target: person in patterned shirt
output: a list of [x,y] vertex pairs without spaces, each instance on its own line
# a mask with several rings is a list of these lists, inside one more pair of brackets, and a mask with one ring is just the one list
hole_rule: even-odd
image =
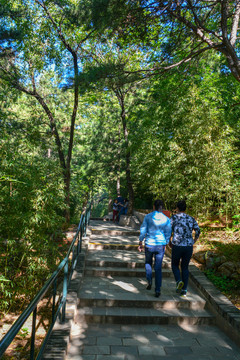
[[[181,297],[186,297],[188,284],[189,272],[188,268],[190,260],[192,256],[193,250],[193,244],[198,240],[200,233],[200,229],[196,220],[191,216],[185,213],[186,207],[186,202],[183,200],[177,203],[177,213],[171,217],[172,233],[172,240],[170,246],[172,249],[172,254],[171,263],[172,269],[176,282],[176,290],[178,294],[179,292]],[[194,229],[195,233],[194,240],[192,234]],[[181,261],[181,274],[179,267]]]

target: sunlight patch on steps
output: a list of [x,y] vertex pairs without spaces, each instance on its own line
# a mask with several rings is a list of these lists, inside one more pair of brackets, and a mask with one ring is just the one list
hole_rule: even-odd
[[134,293],[139,293],[139,291],[134,285],[121,281],[113,281],[113,284],[118,286],[127,291]]

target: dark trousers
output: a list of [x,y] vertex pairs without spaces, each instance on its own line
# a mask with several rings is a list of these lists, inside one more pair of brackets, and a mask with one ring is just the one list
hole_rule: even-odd
[[161,245],[159,246],[145,246],[145,263],[146,277],[148,282],[152,284],[152,268],[153,256],[155,259],[154,269],[155,271],[155,290],[156,292],[160,292],[160,290],[162,282],[162,262],[165,251],[165,245]]
[[[172,250],[172,258],[171,263],[172,269],[176,282],[182,280],[184,284],[183,288],[181,289],[186,290],[187,290],[189,274],[188,266],[193,252],[193,246],[179,246],[173,245]],[[181,273],[180,275],[179,263],[181,267]]]
[[118,210],[113,210],[113,221],[114,223],[116,219],[117,221]]

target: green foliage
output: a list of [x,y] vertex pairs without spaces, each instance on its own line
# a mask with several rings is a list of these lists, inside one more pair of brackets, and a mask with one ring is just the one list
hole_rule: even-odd
[[[234,145],[235,135],[231,128],[224,123],[225,111],[221,94],[216,91],[219,82],[222,78],[221,74],[212,75],[211,83],[208,74],[211,70],[205,68],[202,72],[205,76],[198,83],[198,78],[194,79],[189,70],[189,76],[185,76],[185,80],[182,84],[179,72],[169,75],[153,84],[147,93],[143,92],[134,110],[132,139],[134,155],[135,186],[146,193],[152,193],[154,197],[162,197],[168,207],[172,208],[178,198],[186,198],[194,212],[206,211],[222,208],[224,212],[233,212],[237,210],[236,203],[239,203],[239,193],[234,174],[234,165],[237,154],[233,154],[232,149]],[[201,67],[198,63],[198,72],[201,77]]]
[[18,336],[19,336],[24,339],[28,336],[30,332],[28,328],[23,328],[19,331]]
[[[240,193],[239,188],[240,162],[240,109],[239,104],[240,90],[226,70],[226,64],[219,55],[210,54],[167,73],[163,71],[163,67],[182,60],[198,44],[187,27],[171,20],[167,14],[161,23],[156,5],[145,1],[100,0],[82,1],[63,0],[39,2],[10,0],[7,4],[1,2],[0,12],[3,17],[0,27],[1,54],[0,59],[0,157],[0,227],[1,253],[0,262],[1,310],[5,310],[23,297],[30,299],[45,280],[60,256],[56,240],[61,234],[66,197],[66,168],[59,166],[60,152],[65,162],[71,162],[71,190],[70,194],[71,216],[74,222],[78,222],[78,215],[90,196],[96,198],[96,194],[104,192],[107,198],[116,198],[118,183],[123,196],[128,197],[126,176],[127,160],[130,159],[129,173],[135,196],[135,208],[151,208],[153,198],[162,197],[167,207],[173,208],[177,199],[186,197],[191,212],[205,217],[211,212],[234,217],[235,225],[239,220]],[[69,151],[69,137],[74,101],[74,85],[79,86],[79,106],[74,127],[73,152]],[[94,205],[93,216],[104,216],[108,210],[108,199]],[[217,16],[206,17],[209,28],[215,28],[219,22]],[[48,106],[48,113],[39,105],[35,90]],[[74,74],[72,56],[74,52],[80,70]],[[55,126],[58,130],[60,144],[58,147],[52,133]],[[228,246],[229,255],[238,254],[238,249]],[[49,112],[54,117],[49,123]],[[19,90],[29,95],[20,95]],[[127,122],[123,128],[123,118]]]
[[92,212],[91,215],[93,218],[96,217],[103,217],[103,216],[108,214],[108,199],[106,199],[100,202],[95,203],[97,204],[93,204]]
[[240,280],[237,281],[232,279],[233,280],[229,280],[226,276],[222,276],[218,274],[213,270],[206,270],[205,273],[206,275],[213,283],[218,289],[224,293],[232,293],[230,292],[234,290],[234,291],[239,289],[240,284]]
[[238,226],[240,222],[240,214],[237,214],[232,217],[233,219],[233,224],[234,226]]
[[[56,240],[61,234],[61,229],[63,221],[64,197],[63,185],[61,173],[56,156],[47,157],[48,149],[53,146],[52,154],[54,154],[54,148],[49,137],[45,126],[33,112],[30,103],[27,109],[24,95],[19,101],[15,97],[13,102],[11,97],[5,98],[3,89],[1,93],[3,104],[2,111],[2,120],[0,124],[1,141],[0,146],[1,161],[0,168],[0,210],[1,214],[0,221],[0,246],[1,250],[0,265],[1,286],[0,301],[1,311],[5,311],[12,306],[21,306],[23,297],[26,301],[30,301],[46,280],[50,271],[54,269],[60,256]],[[34,127],[32,120],[36,120]],[[46,133],[46,137],[42,136]]]

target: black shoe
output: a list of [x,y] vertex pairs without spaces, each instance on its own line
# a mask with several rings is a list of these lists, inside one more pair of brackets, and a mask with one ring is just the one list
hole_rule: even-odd
[[146,288],[147,290],[151,290],[152,284],[150,283],[149,282]]
[[160,297],[161,293],[160,292],[156,292],[155,295],[155,297],[158,297],[156,298]]
[[186,298],[187,294],[187,290],[182,290],[180,294],[180,297],[185,298]]

